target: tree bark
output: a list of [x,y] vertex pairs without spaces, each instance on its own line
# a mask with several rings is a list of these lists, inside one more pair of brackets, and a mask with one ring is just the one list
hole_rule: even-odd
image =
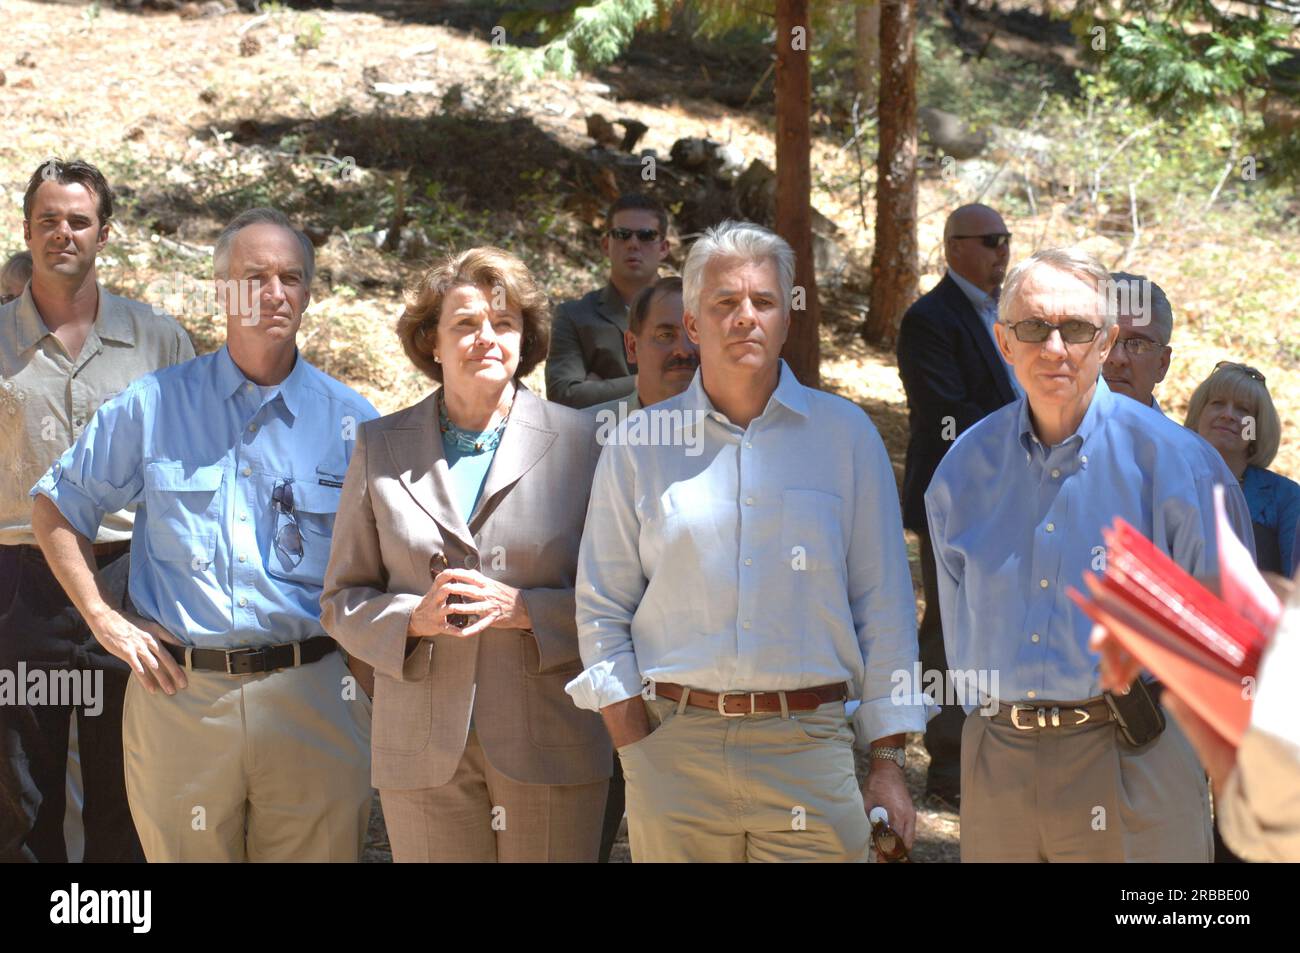
[[876,106],[878,82],[880,71],[880,0],[856,0],[855,19],[855,38],[857,53],[855,64],[855,90],[861,98],[863,114],[867,113]]
[[776,7],[777,31],[775,81],[776,135],[776,231],[792,246],[796,257],[795,289],[792,307],[790,332],[782,354],[802,384],[819,388],[819,309],[814,265],[811,204],[811,131],[810,127],[811,95],[810,48],[812,43],[807,0],[778,0]]
[[915,0],[881,0],[880,42],[881,76],[878,116],[879,146],[877,169],[875,240],[871,269],[872,277],[868,318],[862,333],[869,343],[890,346],[894,342],[903,313],[916,297],[918,284],[916,160],[917,146],[915,31]]

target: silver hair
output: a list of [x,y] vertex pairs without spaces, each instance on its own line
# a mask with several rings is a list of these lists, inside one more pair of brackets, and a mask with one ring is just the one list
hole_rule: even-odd
[[1037,266],[1045,266],[1069,273],[1083,280],[1095,289],[1098,297],[1098,311],[1103,316],[1102,333],[1106,334],[1118,322],[1115,310],[1107,304],[1107,292],[1110,285],[1110,274],[1104,266],[1091,255],[1081,249],[1068,247],[1043,249],[1013,267],[1008,273],[1003,284],[998,303],[998,320],[1006,325],[1012,302],[1019,297],[1022,285],[1030,272]]
[[795,255],[789,244],[774,232],[753,223],[730,220],[726,220],[716,226],[706,229],[691,247],[682,269],[683,297],[685,309],[693,314],[699,315],[704,272],[709,263],[718,258],[754,262],[771,259],[777,268],[783,312],[789,314],[795,271]]
[[1173,318],[1172,306],[1165,292],[1154,282],[1145,276],[1124,272],[1117,272],[1110,275],[1111,282],[1107,297],[1108,302],[1118,315],[1141,316],[1145,318],[1160,344],[1168,345],[1172,336]]
[[231,248],[236,235],[243,229],[256,224],[272,224],[290,231],[296,238],[301,248],[305,287],[310,288],[314,276],[315,264],[314,248],[306,234],[295,227],[284,213],[270,207],[259,207],[244,211],[234,218],[222,231],[218,237],[213,252],[213,269],[215,278],[228,278]]

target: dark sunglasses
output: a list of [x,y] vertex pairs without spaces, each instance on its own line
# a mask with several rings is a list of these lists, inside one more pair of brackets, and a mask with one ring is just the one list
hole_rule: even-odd
[[617,227],[608,229],[607,235],[617,240],[626,242],[634,236],[642,243],[649,243],[659,239],[659,230],[648,228],[634,230],[626,228]]
[[1008,326],[1020,342],[1041,344],[1048,340],[1053,331],[1059,331],[1063,342],[1070,344],[1091,343],[1101,331],[1102,327],[1080,319],[1071,319],[1055,324],[1038,319],[1028,319]]
[[1266,383],[1265,376],[1256,369],[1247,365],[1240,363],[1228,361],[1220,361],[1215,366],[1215,370],[1223,368],[1230,368],[1242,371],[1249,377],[1263,384]]
[[279,481],[274,487],[272,493],[272,504],[275,510],[286,518],[286,522],[278,526],[275,535],[275,545],[287,558],[301,559],[303,555],[302,535],[294,511],[294,502],[291,481]]
[[979,235],[955,235],[950,237],[956,239],[979,239],[986,248],[993,249],[997,249],[1009,244],[1011,233],[994,233]]

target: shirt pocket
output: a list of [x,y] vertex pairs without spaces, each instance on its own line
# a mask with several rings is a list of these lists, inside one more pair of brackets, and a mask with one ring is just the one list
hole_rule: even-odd
[[295,518],[301,535],[302,553],[300,558],[277,545],[276,536],[289,519],[271,507],[270,511],[274,518],[266,566],[270,575],[280,579],[323,588],[323,579],[328,561],[334,524],[341,494],[340,488],[318,484],[294,482],[292,486]]
[[163,562],[187,562],[197,571],[207,570],[213,559],[220,506],[220,494],[226,469],[220,464],[189,468],[179,461],[148,462],[144,472],[144,499],[147,521],[146,543],[150,557]]
[[841,522],[842,501],[838,496],[820,491],[801,489],[787,489],[782,492],[781,537],[781,557],[795,572],[822,573],[836,571],[846,574],[846,559]]

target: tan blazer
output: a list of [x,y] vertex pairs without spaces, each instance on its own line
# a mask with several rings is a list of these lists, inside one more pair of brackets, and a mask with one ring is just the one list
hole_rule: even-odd
[[[468,526],[452,502],[434,395],[409,408],[362,425],[343,487],[321,601],[323,626],[344,648],[376,669],[372,735],[372,782],[377,788],[412,789],[440,786],[451,779],[463,754],[473,702],[474,729],[491,764],[522,784],[581,784],[607,779],[612,773],[612,747],[599,715],[576,708],[563,687],[582,670],[576,634],[574,592],[577,556],[599,447],[592,415],[541,400],[522,385]],[[409,656],[405,653],[408,616],[430,587],[429,561],[443,551],[452,567],[468,567],[522,590],[534,630],[492,628],[468,639],[441,636],[422,640]]]

